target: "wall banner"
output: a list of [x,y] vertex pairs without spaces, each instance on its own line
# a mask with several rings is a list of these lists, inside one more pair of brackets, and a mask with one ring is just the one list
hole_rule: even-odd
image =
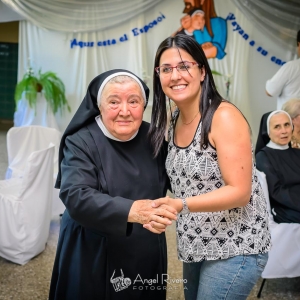
[[[273,55],[271,56],[267,50],[256,44],[255,40],[251,39],[250,38],[249,45],[252,47],[256,46],[256,51],[260,53],[262,55],[266,57],[270,57],[270,60],[274,63],[278,65],[282,65],[286,63],[286,62],[280,59]],[[249,36],[241,27],[237,22],[234,13],[229,13],[226,20],[231,22],[231,24],[233,28],[232,30],[235,32],[238,32],[241,36],[243,38],[247,41],[249,40]]]
[[128,41],[130,35],[131,36],[136,37],[140,35],[141,34],[147,33],[152,28],[158,25],[166,18],[164,14],[160,12],[160,15],[151,22],[145,25],[141,28],[133,28],[130,33],[126,33],[122,34],[119,38],[114,38],[108,39],[101,41],[77,41],[76,37],[74,39],[70,41],[70,47],[71,49],[77,46],[81,48],[88,47],[104,47],[117,44],[118,43],[122,43]]

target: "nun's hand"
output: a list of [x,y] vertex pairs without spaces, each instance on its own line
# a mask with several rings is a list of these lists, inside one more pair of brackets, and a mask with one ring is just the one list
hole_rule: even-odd
[[[182,209],[182,203],[181,199],[175,199],[168,197],[170,196],[165,196],[167,197],[157,199],[152,201],[151,206],[154,208],[162,208],[169,209],[174,208],[172,209],[176,211],[176,213],[181,211]],[[165,225],[162,221],[162,220],[156,217],[152,218],[151,222],[148,223],[143,225],[144,228],[149,230],[150,231],[155,233],[159,233],[164,232],[166,228],[169,224]]]
[[128,222],[144,224],[149,224],[150,222],[154,222],[155,228],[151,226],[147,229],[155,233],[160,233],[165,231],[166,226],[172,224],[172,220],[177,220],[177,211],[173,207],[166,205],[161,205],[157,207],[152,207],[152,200],[138,200],[133,202],[132,206],[129,212],[128,218]]
[[160,223],[154,222],[156,221],[150,221],[152,222],[143,225],[144,228],[154,233],[159,234],[163,232],[165,232],[167,225],[164,225]]

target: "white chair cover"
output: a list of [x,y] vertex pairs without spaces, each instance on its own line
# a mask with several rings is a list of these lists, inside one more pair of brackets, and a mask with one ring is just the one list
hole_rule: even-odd
[[256,171],[259,180],[261,184],[265,195],[267,199],[269,214],[269,223],[271,234],[272,247],[269,253],[269,258],[266,266],[262,274],[262,278],[273,278],[296,277],[300,276],[300,224],[288,223],[281,223],[279,224],[274,221],[271,211],[269,200],[269,196],[267,183],[265,174],[257,170]]
[[[53,179],[56,180],[58,169],[58,154],[61,134],[57,129],[34,125],[31,126],[11,127],[7,133],[7,142],[8,164],[8,170],[7,168],[5,179],[15,178],[23,176],[27,159],[32,152],[46,148],[52,142],[55,146],[55,152],[53,162],[54,166]],[[59,197],[59,191],[54,188],[53,197],[52,215],[54,216],[64,213],[65,207]]]
[[18,264],[22,265],[26,263],[32,258],[44,250],[49,234],[49,230],[51,218],[52,195],[53,187],[53,159],[55,147],[52,145],[48,148],[31,153],[26,163],[26,167],[22,178],[14,178],[0,181],[0,256]]

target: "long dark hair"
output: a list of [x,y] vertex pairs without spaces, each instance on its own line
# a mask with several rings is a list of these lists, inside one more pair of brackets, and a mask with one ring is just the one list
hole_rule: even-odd
[[[181,49],[189,53],[198,64],[201,69],[203,66],[206,72],[204,81],[200,84],[202,88],[201,92],[199,105],[199,109],[202,119],[202,131],[200,145],[208,145],[208,135],[211,129],[212,118],[216,110],[222,101],[223,100],[216,88],[213,77],[206,57],[201,47],[193,38],[183,34],[179,34],[174,37],[168,37],[159,45],[155,58],[154,67],[158,67],[162,53],[166,50],[173,48]],[[153,83],[154,95],[152,112],[150,129],[149,130],[149,134],[154,151],[154,156],[157,156],[163,143],[165,131],[167,123],[167,114],[166,97],[162,89],[159,76],[157,74],[154,69],[153,78]]]

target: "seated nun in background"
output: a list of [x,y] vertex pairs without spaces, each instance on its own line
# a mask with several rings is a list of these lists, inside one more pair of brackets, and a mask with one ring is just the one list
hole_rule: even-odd
[[[167,253],[165,236],[163,232],[172,219],[176,219],[176,211],[166,205],[160,209],[152,208],[150,199],[156,199],[165,196],[169,184],[164,165],[166,153],[164,149],[155,159],[147,135],[149,124],[141,120],[149,97],[149,90],[143,81],[129,71],[123,70],[111,70],[98,76],[90,83],[85,97],[66,130],[61,141],[59,157],[60,167],[56,187],[60,189],[60,197],[67,208],[62,217],[60,234],[51,282],[49,299],[81,300],[120,299],[150,299],[161,300],[167,298],[163,275],[167,273]],[[143,228],[142,224],[148,223],[152,220],[161,224],[161,228],[151,232]]]
[[293,131],[292,135],[291,144],[292,148],[295,148],[300,149],[300,99],[291,99],[289,100],[283,104],[282,109],[283,110],[287,112],[291,117],[293,124]]
[[[266,146],[261,149],[255,149],[258,150],[256,157],[256,165],[257,169],[265,173],[267,182],[271,207],[275,222],[280,223],[300,223],[300,150],[289,147],[292,135],[292,120],[288,113],[282,110],[277,110],[268,114],[266,124],[269,141]],[[261,126],[259,135],[264,135]]]

